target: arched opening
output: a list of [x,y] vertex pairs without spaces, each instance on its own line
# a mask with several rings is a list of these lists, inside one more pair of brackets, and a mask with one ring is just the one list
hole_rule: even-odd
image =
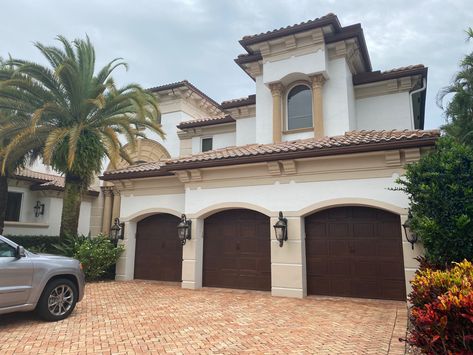
[[177,216],[165,213],[160,213],[149,216],[137,222],[135,257],[134,279],[139,279],[180,282],[182,277],[182,245],[178,239],[177,232],[177,226],[180,220]]
[[334,296],[383,299],[406,300],[401,228],[400,215],[376,208],[359,206],[344,206],[325,209],[305,217],[306,249],[307,287],[308,294]]
[[208,216],[204,221],[203,282],[203,286],[239,289],[260,290],[269,291],[271,287],[271,262],[270,239],[270,218],[262,213],[246,209],[229,209]]

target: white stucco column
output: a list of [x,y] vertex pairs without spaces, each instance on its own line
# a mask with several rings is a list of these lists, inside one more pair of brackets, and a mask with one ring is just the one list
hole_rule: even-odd
[[273,100],[272,110],[273,114],[273,118],[272,122],[273,128],[273,143],[277,143],[281,142],[282,134],[282,126],[281,103],[281,98],[283,87],[281,83],[274,83],[270,85],[270,89],[272,94]]
[[314,135],[317,139],[325,136],[324,128],[323,105],[323,86],[326,81],[322,74],[318,74],[314,76],[311,76],[312,92],[312,111],[313,121]]
[[191,219],[192,223],[191,234],[191,240],[187,241],[183,248],[182,277],[182,288],[196,289],[202,287],[203,247],[203,235],[204,219],[200,218],[195,219]]
[[124,252],[120,257],[116,265],[116,280],[130,280],[134,279],[135,250],[136,242],[136,234],[137,222],[125,222],[124,240],[119,240],[119,244],[124,246],[125,248]]
[[281,248],[278,241],[276,240],[273,225],[277,222],[278,218],[274,217],[271,220],[271,266],[272,296],[280,296],[302,298],[306,296],[307,292],[306,282],[305,251],[305,241],[304,218],[300,217],[287,217],[288,225],[288,239]]
[[120,191],[116,189],[113,189],[113,195],[112,214],[110,223],[112,226],[115,220],[115,219],[120,217],[121,197]]
[[110,224],[112,213],[112,192],[110,188],[103,188],[104,200],[103,216],[102,223],[102,232],[104,235],[108,235],[110,230]]

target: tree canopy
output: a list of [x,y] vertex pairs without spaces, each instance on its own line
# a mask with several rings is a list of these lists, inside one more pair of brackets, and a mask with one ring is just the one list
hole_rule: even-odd
[[14,112],[18,117],[0,117],[0,136],[6,139],[7,143],[2,151],[3,156],[2,171],[6,170],[6,161],[20,148],[39,141],[43,161],[65,176],[65,190],[63,211],[61,223],[61,235],[72,235],[77,233],[81,195],[89,186],[94,177],[101,172],[103,159],[107,156],[113,165],[121,158],[130,161],[123,145],[128,143],[132,148],[140,137],[145,137],[145,128],[164,136],[160,123],[160,114],[157,101],[153,95],[136,84],[131,84],[118,88],[111,75],[118,67],[128,67],[120,58],[114,59],[97,71],[95,67],[95,50],[88,37],[84,39],[76,39],[71,42],[62,36],[57,36],[61,47],[47,46],[35,42],[36,47],[50,64],[46,66],[26,60],[8,59],[7,64],[14,71],[0,83],[0,110]]
[[[445,113],[447,120],[447,124],[442,127],[446,133],[452,136],[460,142],[473,146],[473,51],[470,54],[466,55],[460,64],[460,70],[455,76],[452,84],[446,87],[439,92],[437,99],[439,106],[445,109]],[[473,28],[467,29],[468,40],[473,40]],[[450,101],[447,100],[452,94],[453,96]]]

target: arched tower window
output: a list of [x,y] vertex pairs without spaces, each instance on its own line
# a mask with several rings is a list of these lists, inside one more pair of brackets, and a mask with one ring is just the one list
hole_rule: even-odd
[[287,129],[290,130],[304,128],[309,128],[313,126],[312,113],[312,96],[310,88],[305,85],[302,84],[294,86],[288,93],[287,98]]

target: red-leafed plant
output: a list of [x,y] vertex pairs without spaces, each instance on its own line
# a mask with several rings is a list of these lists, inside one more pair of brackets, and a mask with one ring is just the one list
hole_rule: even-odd
[[473,354],[473,266],[471,262],[464,260],[463,262],[455,263],[453,267],[446,270],[436,270],[429,268],[420,268],[411,284],[414,291],[408,297],[413,306],[410,315],[412,328],[407,339],[409,343],[420,348],[424,352],[428,354]]

